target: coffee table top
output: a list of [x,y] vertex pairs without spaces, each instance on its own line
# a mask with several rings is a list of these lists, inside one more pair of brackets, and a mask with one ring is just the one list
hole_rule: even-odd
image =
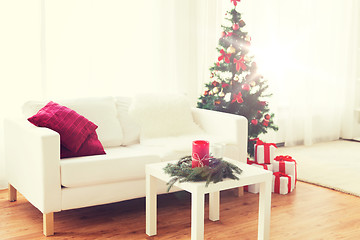
[[[181,183],[177,182],[173,185],[189,192],[200,191],[204,193],[214,192],[243,186],[267,181],[272,181],[272,172],[256,167],[237,161],[228,158],[224,158],[224,160],[233,164],[237,166],[243,170],[241,174],[236,176],[240,179],[239,180],[225,179],[221,182],[215,183],[210,183],[207,188],[205,185],[205,181],[197,182],[185,182]],[[169,163],[176,163],[177,160],[171,161],[151,164],[146,164],[146,173],[159,179],[165,182],[169,182],[172,177],[164,172],[164,167]]]

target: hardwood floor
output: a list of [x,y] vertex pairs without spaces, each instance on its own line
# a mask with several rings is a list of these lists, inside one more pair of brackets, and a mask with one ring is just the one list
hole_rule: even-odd
[[[117,203],[55,213],[55,235],[48,239],[79,239],[83,240],[98,239],[136,239],[161,240],[190,239],[190,195],[184,192],[173,194],[163,195],[158,198],[158,236],[148,237],[145,233],[145,198]],[[298,181],[295,191],[287,195],[272,194],[271,231],[271,239],[278,240],[284,239],[289,240],[294,239],[305,240],[360,239],[360,198]],[[232,240],[245,239],[253,240],[257,238],[258,195],[247,193],[242,197],[236,198],[231,191],[221,192],[220,221],[214,222],[208,220],[208,207],[206,203],[205,224],[205,240]],[[18,240],[47,239],[42,234],[42,214],[25,199],[22,195],[18,193],[18,201],[9,203],[7,190],[1,190],[0,195],[0,240]]]

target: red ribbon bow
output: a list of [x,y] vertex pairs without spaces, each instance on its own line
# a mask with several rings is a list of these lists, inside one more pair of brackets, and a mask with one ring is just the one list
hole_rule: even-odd
[[243,101],[241,92],[240,92],[236,95],[235,96],[231,103],[234,103],[235,101],[239,103],[242,103]]
[[240,2],[242,0],[231,0],[229,1],[233,2],[234,6],[237,6],[237,2]]
[[241,67],[242,70],[246,70],[246,65],[244,63],[245,61],[243,56],[239,59],[234,58],[233,61],[236,65],[236,69],[238,73]]
[[292,192],[291,191],[291,176],[288,175],[281,172],[276,172],[272,174],[275,176],[274,191],[276,193],[280,193],[280,177],[287,177],[288,179],[288,193]]
[[223,58],[226,63],[230,63],[230,59],[229,59],[231,55],[231,54],[224,53],[226,52],[222,49],[220,52],[222,55],[218,57],[218,61],[221,61]]
[[297,181],[297,162],[293,159],[292,158],[292,157],[288,155],[284,156],[285,155],[279,155],[274,158],[274,160],[279,162],[279,172],[281,172],[285,173],[285,162],[294,162],[295,164],[295,184]]
[[264,147],[264,163],[269,164],[271,163],[270,154],[270,146],[275,146],[273,147],[277,148],[276,144],[272,143],[265,143],[259,139],[258,139],[255,146],[255,159],[257,162],[257,150],[258,146],[263,145]]
[[251,161],[248,157],[247,160],[247,164],[251,165],[254,164],[262,166],[265,170],[270,170],[268,168],[268,164],[260,164],[254,161]]
[[196,153],[193,153],[192,156],[192,161],[198,162],[196,163],[197,167],[202,167],[207,165],[209,164],[205,161],[208,161],[209,156],[208,155],[204,155],[203,158],[199,158],[201,157]]

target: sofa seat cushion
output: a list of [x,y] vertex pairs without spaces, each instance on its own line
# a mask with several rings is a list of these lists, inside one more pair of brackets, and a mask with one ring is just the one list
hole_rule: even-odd
[[161,161],[159,154],[156,154],[156,148],[138,145],[134,145],[130,147],[122,147],[106,148],[105,150],[107,154],[105,155],[90,156],[64,159],[60,161],[61,175],[61,184],[65,187],[77,187],[118,182],[131,180],[144,179],[145,177],[145,164],[156,163]]
[[190,134],[172,137],[157,138],[142,140],[141,144],[109,148],[105,148],[107,155],[90,156],[64,159],[60,161],[61,167],[61,184],[66,187],[77,187],[126,181],[141,179],[145,179],[145,165],[148,164],[164,161],[177,160],[184,156],[191,155],[192,147],[192,141],[201,139],[210,141],[210,146],[215,143],[227,145],[229,140],[202,133],[204,134]]

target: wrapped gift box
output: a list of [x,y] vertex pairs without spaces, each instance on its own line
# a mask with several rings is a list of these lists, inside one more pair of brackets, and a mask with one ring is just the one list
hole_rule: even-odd
[[290,156],[276,156],[273,163],[273,172],[281,172],[295,177],[295,183],[297,180],[297,164],[295,160]]
[[277,148],[275,144],[273,143],[265,143],[260,140],[259,139],[255,145],[255,162],[259,163],[260,164],[272,164],[274,160],[276,148]]
[[[272,171],[273,169],[273,168],[272,164],[259,164],[254,161],[247,160],[249,161],[246,162],[250,165],[261,168],[267,170]],[[260,185],[261,184],[254,184],[246,186],[245,186],[244,190],[247,191],[251,193],[255,193],[255,194],[259,193]]]
[[273,175],[273,181],[272,192],[282,194],[287,194],[293,191],[295,187],[295,177],[291,175],[289,175],[279,172],[275,172]]

